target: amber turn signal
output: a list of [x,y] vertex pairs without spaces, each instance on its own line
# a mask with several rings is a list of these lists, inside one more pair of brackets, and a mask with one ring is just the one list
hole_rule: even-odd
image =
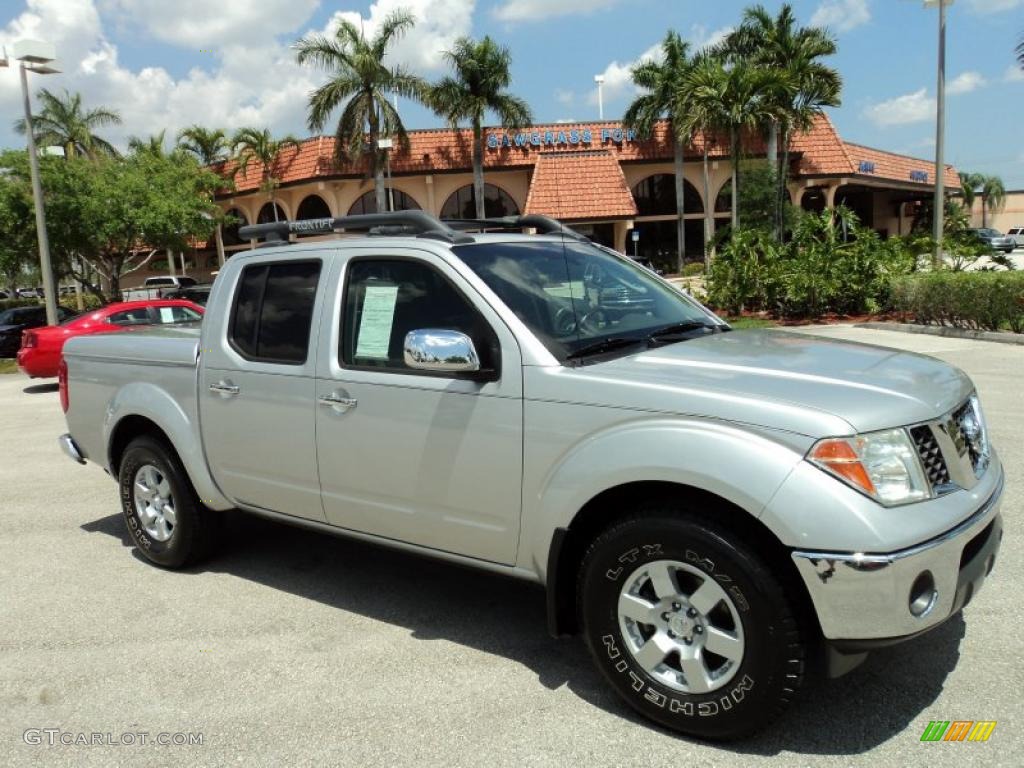
[[815,446],[809,457],[813,461],[829,471],[870,494],[875,496],[876,490],[854,447],[845,439],[833,439],[822,441]]

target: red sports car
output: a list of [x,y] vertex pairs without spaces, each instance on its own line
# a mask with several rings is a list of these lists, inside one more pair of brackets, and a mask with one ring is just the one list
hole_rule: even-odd
[[204,307],[187,300],[145,300],[110,304],[100,309],[76,317],[58,326],[45,326],[23,332],[22,345],[17,354],[17,362],[20,370],[32,378],[57,377],[63,344],[71,337],[88,334],[130,330],[141,326],[170,325],[199,322],[204,312]]

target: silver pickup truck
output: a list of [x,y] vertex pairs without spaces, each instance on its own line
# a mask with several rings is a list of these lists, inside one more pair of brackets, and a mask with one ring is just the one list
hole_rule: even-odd
[[[70,431],[60,441],[72,459],[98,462],[118,481],[124,518],[140,553],[159,566],[181,569],[212,552],[224,510],[235,509],[537,582],[546,587],[550,632],[583,635],[602,674],[632,707],[661,724],[702,738],[731,739],[761,728],[785,708],[812,669],[841,674],[873,649],[927,632],[955,614],[971,599],[992,569],[1002,534],[999,504],[1004,478],[972,381],[958,369],[926,356],[775,331],[738,331],[652,273],[540,217],[444,224],[421,211],[253,226],[241,236],[269,242],[230,258],[214,285],[201,329],[74,338],[65,347],[59,387]],[[289,233],[343,230],[365,235],[286,245]]]

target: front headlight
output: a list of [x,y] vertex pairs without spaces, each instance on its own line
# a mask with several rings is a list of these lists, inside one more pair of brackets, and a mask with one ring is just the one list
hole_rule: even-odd
[[886,506],[899,505],[930,498],[931,490],[916,450],[905,429],[893,429],[845,438],[831,438],[819,441],[808,454],[807,458],[812,463]]

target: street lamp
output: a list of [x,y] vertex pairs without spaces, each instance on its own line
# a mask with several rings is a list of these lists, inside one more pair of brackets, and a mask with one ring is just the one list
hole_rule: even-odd
[[394,212],[394,200],[392,182],[390,157],[394,141],[390,138],[378,138],[377,145],[378,150],[387,150],[386,169],[388,192],[388,210]]
[[[29,71],[39,74],[51,74],[60,72],[54,64],[56,59],[55,48],[52,44],[33,40],[22,40],[13,45],[11,58],[20,62],[20,76],[22,89],[26,132],[35,211],[40,263],[44,288],[47,323],[55,326],[58,322],[56,289],[51,263],[37,151],[34,137],[27,77]],[[0,66],[10,66],[5,49],[0,60]]]
[[946,7],[953,4],[953,0],[923,0],[925,8],[938,7],[939,13],[937,79],[936,95],[937,99],[936,128],[935,187],[933,223],[934,221],[933,236],[936,242],[936,250],[934,255],[935,267],[940,265],[942,257],[942,241],[944,229],[944,204],[945,192],[944,187],[945,87],[946,11]]
[[603,112],[603,85],[605,81],[605,75],[599,74],[594,76],[594,81],[597,85],[598,95],[599,119],[603,121],[604,117]]

